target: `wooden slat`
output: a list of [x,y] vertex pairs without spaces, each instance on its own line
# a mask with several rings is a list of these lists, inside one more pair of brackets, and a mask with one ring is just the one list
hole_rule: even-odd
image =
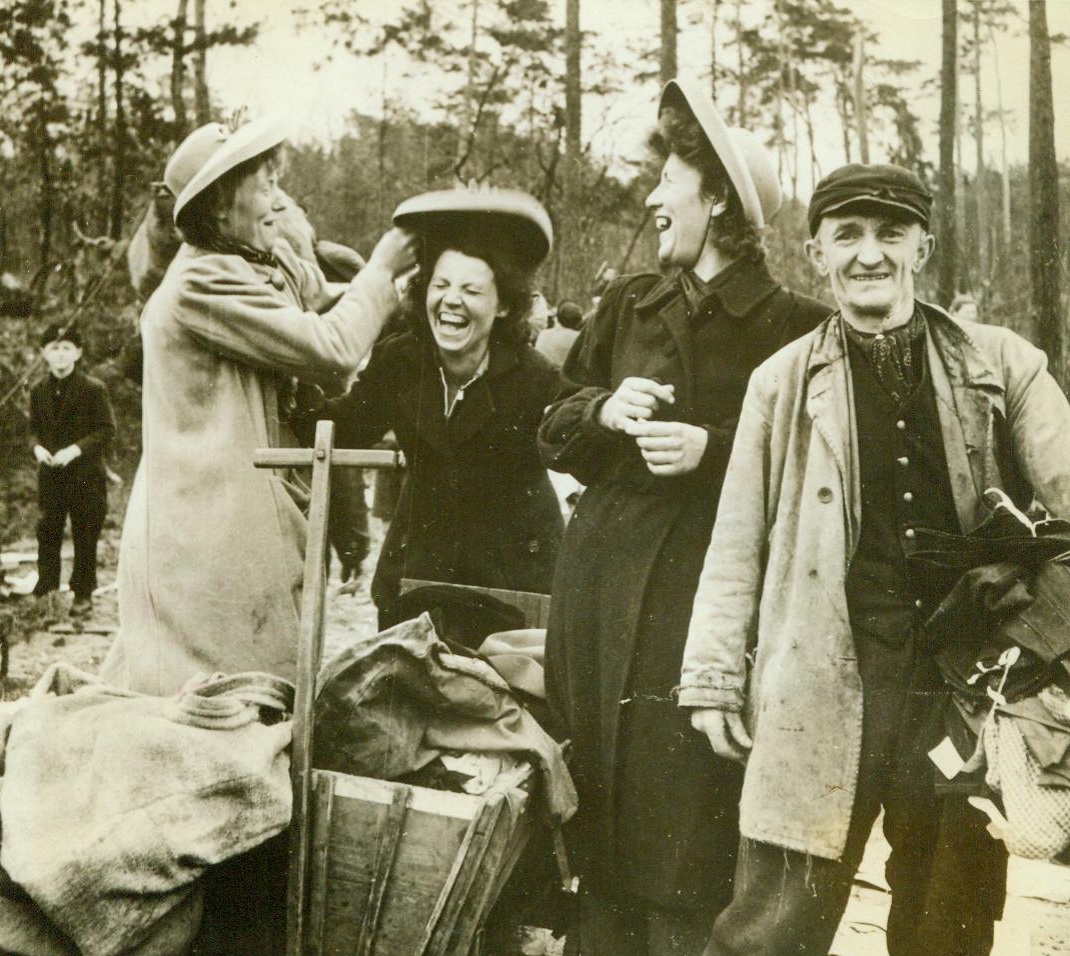
[[330,472],[333,444],[333,422],[320,420],[317,424],[313,454],[310,508],[307,537],[300,622],[291,760],[291,772],[294,794],[290,833],[289,878],[287,896],[287,956],[303,956],[306,933],[309,868],[308,848],[310,836],[308,822],[311,798],[311,760],[313,736],[315,677],[320,657],[323,629]]
[[443,956],[445,943],[449,938],[465,895],[474,880],[486,851],[488,843],[502,809],[503,799],[499,793],[487,800],[469,826],[450,872],[443,886],[431,916],[427,923],[421,943],[414,956]]
[[314,812],[312,820],[305,822],[312,827],[310,881],[307,952],[311,956],[319,956],[323,951],[323,944],[326,921],[326,902],[328,887],[331,839],[336,777],[314,773]]
[[395,791],[394,796],[380,830],[370,889],[358,940],[357,956],[371,956],[373,949],[387,886],[400,843],[411,791],[409,787],[399,785]]
[[[332,452],[331,461],[332,465],[368,468],[397,468],[401,457],[397,451],[375,449],[337,449]],[[253,460],[254,467],[263,468],[305,467],[314,465],[316,449],[276,448],[262,448],[254,451]]]
[[429,586],[441,586],[446,583],[451,587],[461,588],[476,593],[487,595],[515,607],[524,615],[526,628],[543,628],[547,626],[549,616],[550,596],[541,593],[455,584],[448,582],[403,578],[400,583],[400,593],[404,594],[418,587]]

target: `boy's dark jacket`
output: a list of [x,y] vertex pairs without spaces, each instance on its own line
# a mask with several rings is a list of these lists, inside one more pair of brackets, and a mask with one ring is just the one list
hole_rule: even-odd
[[39,443],[52,454],[72,444],[77,444],[83,453],[66,467],[67,472],[104,473],[103,453],[115,434],[115,423],[104,383],[75,369],[71,372],[58,405],[53,399],[52,391],[53,377],[49,374],[31,390],[29,427],[32,446]]

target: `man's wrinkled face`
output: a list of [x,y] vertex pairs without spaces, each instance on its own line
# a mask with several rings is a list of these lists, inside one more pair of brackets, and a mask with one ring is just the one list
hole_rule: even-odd
[[806,243],[807,254],[818,272],[829,277],[833,294],[840,309],[848,319],[877,320],[912,313],[915,287],[914,278],[931,256],[936,241],[918,221],[878,211],[846,212],[823,216],[815,238]]

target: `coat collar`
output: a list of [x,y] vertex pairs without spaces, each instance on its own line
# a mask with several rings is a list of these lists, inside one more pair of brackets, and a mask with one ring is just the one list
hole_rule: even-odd
[[[764,257],[753,259],[741,259],[734,262],[709,282],[709,295],[707,300],[715,298],[726,312],[737,319],[747,315],[778,289],[779,285],[771,275]],[[686,309],[686,300],[680,284],[680,272],[673,272],[658,281],[634,307],[638,313],[661,312],[675,296],[683,301]]]
[[[968,327],[958,322],[937,306],[916,299],[916,307],[920,308],[926,319],[927,329],[941,357],[951,386],[966,386],[1003,391],[1002,380],[970,336]],[[814,330],[815,342],[808,361],[807,378],[812,379],[822,368],[835,363],[844,357],[846,348],[841,314],[838,310]]]

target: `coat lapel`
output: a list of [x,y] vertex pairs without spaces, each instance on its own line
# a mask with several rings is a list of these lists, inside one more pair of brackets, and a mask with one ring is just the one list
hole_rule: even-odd
[[852,553],[861,521],[861,503],[860,480],[857,467],[857,447],[856,420],[848,360],[839,313],[835,313],[818,329],[808,365],[807,410],[814,427],[827,445],[839,472],[842,492],[849,506],[846,510]]
[[690,343],[689,314],[688,304],[675,275],[666,277],[659,282],[635,305],[636,318],[642,321],[661,321],[668,330],[676,347],[676,355],[683,368],[683,382],[685,394],[676,394],[676,408],[681,409],[690,408],[690,393],[693,380],[693,350]]
[[1003,383],[970,339],[967,332],[937,307],[922,303],[927,319],[927,350],[956,510],[962,530],[969,533],[983,518],[983,493],[987,486],[1001,484],[994,441],[993,415],[1006,413]]

